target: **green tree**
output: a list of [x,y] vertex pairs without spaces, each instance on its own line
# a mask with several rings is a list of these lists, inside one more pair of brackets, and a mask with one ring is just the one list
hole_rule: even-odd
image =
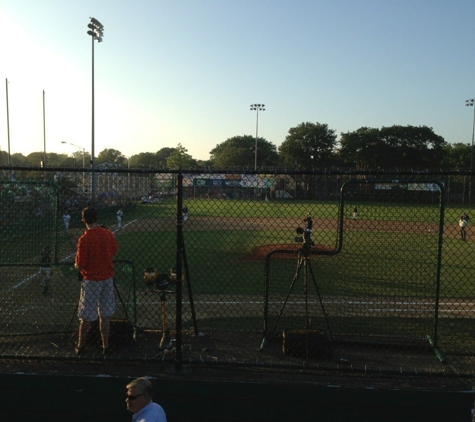
[[334,159],[334,150],[336,143],[336,138],[335,131],[328,128],[328,124],[314,123],[306,122],[290,129],[284,141],[279,148],[279,154],[286,165],[293,166],[304,169],[311,169],[324,168],[330,166]]
[[168,168],[173,169],[182,169],[187,168],[196,167],[197,163],[195,159],[194,159],[187,153],[187,149],[180,144],[174,150],[170,155],[167,160],[167,164]]
[[340,140],[340,148],[338,154],[343,163],[356,168],[356,170],[366,170],[370,168],[377,168],[382,163],[382,155],[384,154],[385,146],[379,137],[379,129],[375,129],[366,127],[362,127],[353,132],[342,133]]
[[159,167],[159,161],[156,153],[148,152],[141,152],[143,153],[136,154],[131,156],[129,161],[130,167],[134,168],[138,167],[155,168]]
[[3,151],[0,151],[0,164],[3,165],[8,165],[8,153],[9,152],[1,150]]
[[[248,135],[236,136],[228,139],[224,142],[218,145],[210,151],[211,159],[210,159],[212,166],[217,168],[242,167],[249,167],[254,168],[256,156],[255,153],[256,138]],[[257,167],[277,166],[280,162],[280,158],[276,150],[276,146],[264,139],[257,137]]]
[[[74,160],[66,154],[62,153],[62,154],[52,152],[46,154],[46,166],[49,167],[55,166],[59,167],[62,166],[66,167],[69,166],[73,166]],[[26,156],[24,164],[34,166],[39,166],[44,160],[44,152],[33,152]],[[82,166],[82,160],[81,163]]]
[[164,168],[168,167],[168,158],[169,158],[171,154],[175,152],[175,148],[165,147],[161,149],[156,153],[158,161],[158,166]]
[[86,152],[80,151],[79,150],[72,152],[70,155],[70,159],[74,160],[72,164],[76,167],[83,167],[83,162],[85,168],[88,168],[90,165],[91,156],[90,153]]
[[[23,154],[19,153],[13,153],[15,154],[11,154],[11,164],[15,166],[27,165],[27,160],[25,156]],[[8,153],[7,156],[7,163],[5,164],[8,164]]]
[[212,166],[212,164],[211,160],[201,160],[197,159],[197,166],[200,168],[208,168]]
[[[306,122],[290,129],[284,141],[279,148],[279,154],[284,163],[289,166],[301,169],[306,169],[315,170],[319,168],[325,168],[330,166],[334,163],[336,139],[335,131],[328,128],[328,124],[314,123]],[[317,179],[311,175],[303,175],[296,178],[297,188],[297,194],[306,197],[313,197],[317,192]]]
[[399,168],[420,169],[440,167],[446,153],[446,143],[443,137],[435,134],[432,129],[426,126],[395,126],[378,129],[363,127],[353,132],[346,133],[341,135],[339,155],[346,163],[358,169],[374,169],[378,168],[389,169]]
[[166,147],[161,149],[155,153],[149,152],[145,152],[137,154],[131,156],[129,161],[130,167],[134,167],[157,168],[167,168],[167,161],[171,154],[175,152],[175,148]]
[[461,170],[462,169],[471,169],[472,153],[472,148],[470,144],[458,143],[454,144],[447,144],[444,148],[444,158],[443,156],[441,167],[451,169]]
[[95,164],[103,164],[107,163],[122,167],[126,167],[127,160],[125,156],[119,151],[115,149],[105,149],[100,152],[95,161]]
[[396,126],[384,127],[380,129],[374,129],[363,127],[353,132],[344,133],[341,137],[339,154],[344,162],[358,169],[374,169],[378,168],[389,169],[401,168],[412,169],[423,169],[440,167],[447,153],[445,139],[435,134],[431,127],[423,126]]
[[382,164],[384,167],[421,169],[439,167],[444,156],[444,148],[446,144],[444,138],[434,133],[432,128],[425,126],[400,126],[396,125],[391,127],[383,127],[380,131],[379,137],[386,146],[387,155]]
[[44,161],[44,152],[32,152],[26,156],[25,164],[33,166],[40,166],[40,163]]

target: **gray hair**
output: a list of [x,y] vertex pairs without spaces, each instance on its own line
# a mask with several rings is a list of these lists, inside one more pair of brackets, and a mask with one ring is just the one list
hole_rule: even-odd
[[127,389],[132,388],[136,388],[138,391],[138,393],[150,398],[153,396],[153,388],[152,383],[148,378],[144,377],[140,377],[130,382],[126,387]]

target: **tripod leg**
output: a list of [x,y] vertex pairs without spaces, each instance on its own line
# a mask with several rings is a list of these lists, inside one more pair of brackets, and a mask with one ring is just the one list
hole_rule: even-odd
[[71,316],[71,318],[68,325],[66,329],[66,333],[69,330],[72,324],[73,320],[76,315],[77,318],[79,305],[79,299],[76,303],[75,309],[74,310]]
[[263,351],[265,347],[267,342],[268,326],[268,318],[269,296],[269,272],[270,258],[271,254],[268,254],[265,261],[265,272],[264,293],[264,297],[263,320],[263,338],[260,346],[259,351]]
[[329,335],[331,340],[333,340],[333,337],[331,328],[329,322],[328,316],[326,313],[325,308],[323,303],[318,285],[312,268],[310,262],[308,262],[308,268],[312,277],[313,283],[316,290],[319,301],[324,317],[327,327]]
[[117,297],[118,297],[124,311],[125,316],[128,321],[129,319],[128,313],[124,302],[125,301],[123,301],[116,283],[115,280],[115,278],[113,278],[113,283]]
[[167,320],[167,310],[166,295],[164,292],[161,296],[161,305],[162,327],[162,336],[159,344],[159,348],[162,349],[164,346],[166,342],[168,337]]
[[[305,261],[304,270],[304,289],[305,311],[305,329],[307,332],[310,326],[309,314],[308,305],[308,273],[309,261],[307,257],[304,257],[304,263]],[[308,340],[307,343],[308,345]]]
[[196,317],[194,304],[192,292],[191,288],[191,284],[189,275],[187,259],[185,247],[184,240],[182,242],[183,260],[185,272],[185,275],[187,283],[188,293],[190,304],[194,329],[195,336],[199,335],[198,334],[198,330]]
[[283,314],[284,310],[289,298],[292,291],[294,287],[295,283],[298,278],[301,267],[304,262],[304,258],[299,255],[298,259],[296,272],[292,281],[288,292],[281,309],[271,332],[271,336],[273,335],[276,329],[277,325],[280,320],[280,319]]
[[125,305],[125,302],[123,301],[116,283],[115,278],[113,278],[113,282],[115,290],[115,291],[124,311],[124,314],[128,324],[129,323],[130,323],[132,327],[132,337],[135,342],[137,335],[137,328],[136,324],[131,324],[127,309]]
[[79,305],[79,302],[77,303],[70,320],[68,325],[66,329],[66,333],[69,330],[72,324],[74,317],[77,316],[78,309]]

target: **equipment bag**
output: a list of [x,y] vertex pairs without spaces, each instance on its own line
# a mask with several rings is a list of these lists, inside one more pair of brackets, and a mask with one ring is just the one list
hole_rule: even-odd
[[282,348],[284,355],[301,358],[327,358],[332,354],[331,344],[324,330],[311,330],[301,329],[297,330],[293,329],[285,329],[282,335],[283,341]]

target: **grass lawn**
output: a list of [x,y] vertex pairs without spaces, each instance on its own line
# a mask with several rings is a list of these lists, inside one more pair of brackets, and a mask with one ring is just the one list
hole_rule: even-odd
[[[262,292],[264,281],[264,261],[243,260],[255,247],[271,244],[277,245],[293,243],[295,233],[279,227],[280,218],[295,218],[297,222],[310,211],[314,219],[338,220],[338,204],[328,203],[278,201],[267,204],[262,201],[216,200],[185,200],[191,220],[228,218],[242,220],[257,218],[275,221],[275,225],[265,230],[247,230],[233,223],[213,229],[196,224],[192,231],[184,224],[185,248],[195,293],[217,293],[253,294]],[[380,230],[364,231],[353,228],[345,228],[342,252],[334,257],[320,257],[312,258],[325,293],[343,295],[435,296],[436,280],[438,265],[438,235],[428,232],[397,232]],[[118,237],[120,244],[120,258],[134,260],[140,277],[142,269],[152,266],[161,271],[166,271],[174,265],[176,254],[176,240],[174,231],[150,230],[122,233]],[[472,241],[463,242],[453,237],[444,237],[441,258],[441,297],[469,297],[474,295],[471,280],[475,279],[475,267],[467,256],[473,256],[475,245]],[[439,210],[437,206],[426,206],[380,205],[370,204],[360,208],[360,220],[365,221],[408,221],[414,223],[438,223]],[[140,205],[126,214],[130,218],[144,219],[165,217],[174,218],[176,212],[174,202]],[[287,259],[277,263],[272,260],[271,274],[289,280],[295,272],[295,262]],[[313,239],[321,243],[335,244],[338,238],[335,224],[330,228],[314,227]],[[448,209],[446,215],[454,217],[459,215],[460,209]],[[352,204],[346,204],[344,215],[351,214]]]
[[[273,201],[268,204],[263,201],[188,199],[185,202],[194,226],[184,225],[185,249],[194,292],[205,293],[261,294],[264,287],[264,260],[244,260],[257,247],[270,244],[276,246],[294,243],[295,232],[287,227],[281,227],[281,219],[294,219],[298,225],[309,211],[315,220],[324,222],[314,225],[313,239],[317,243],[335,245],[340,235],[336,222],[340,211],[337,203],[306,201]],[[438,236],[428,232],[397,232],[377,228],[371,231],[345,226],[343,233],[343,248],[337,256],[311,258],[324,294],[341,295],[434,296],[436,291],[436,280],[438,265]],[[172,199],[155,204],[139,204],[124,211],[124,224],[131,223],[129,229],[116,233],[120,247],[117,259],[133,261],[135,265],[137,286],[142,286],[142,273],[145,268],[152,267],[163,273],[175,266],[177,245],[174,225],[164,231],[159,224],[164,218],[174,222],[177,207]],[[474,256],[475,242],[471,242],[469,229],[469,241],[461,242],[457,237],[443,236],[440,273],[440,291],[442,297],[472,297],[474,293],[471,280],[475,280],[475,265],[466,257]],[[60,223],[56,232],[53,224],[32,220],[32,227],[28,226],[29,232],[16,230],[9,234],[10,242],[1,245],[3,263],[35,263],[44,244],[61,244],[72,253],[77,239],[73,236],[65,237]],[[391,222],[432,223],[438,225],[439,209],[437,205],[359,204],[359,221],[374,222]],[[292,259],[281,260],[272,258],[269,275],[277,280],[291,280],[295,272],[296,264]],[[268,223],[266,227],[252,228],[241,226],[239,222],[257,218]],[[101,222],[114,230],[116,223],[115,210],[101,216]],[[462,210],[458,208],[446,209],[447,221],[455,225]],[[347,202],[342,212],[349,221],[354,203]],[[229,218],[229,222],[213,227],[209,221]],[[273,287],[279,289],[279,281]],[[83,229],[77,229],[78,236]],[[209,223],[202,226],[201,221]]]

